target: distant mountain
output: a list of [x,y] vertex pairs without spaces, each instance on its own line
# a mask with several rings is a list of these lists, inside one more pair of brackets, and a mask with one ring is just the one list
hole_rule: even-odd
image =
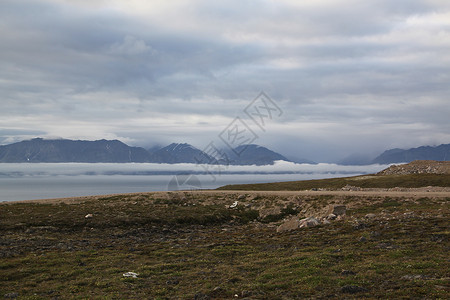
[[394,163],[411,162],[415,160],[425,160],[446,161],[450,160],[450,144],[444,144],[435,147],[429,146],[424,146],[416,148],[412,148],[407,150],[401,149],[394,149],[388,150],[383,153],[379,156],[374,159],[372,163],[385,164]]
[[371,157],[367,155],[363,154],[352,154],[337,162],[337,164],[342,165],[368,165],[372,164],[373,158],[374,156]]
[[0,146],[0,163],[43,162],[53,163],[66,162],[105,163],[147,162],[154,163],[165,163],[169,164],[182,163],[253,165],[261,165],[272,164],[277,160],[291,161],[280,154],[258,145],[243,145],[236,148],[228,153],[228,159],[219,158],[215,158],[189,144],[183,143],[173,143],[163,148],[155,147],[148,150],[140,147],[131,147],[117,140],[100,140],[94,141],[72,140],[61,139],[57,140],[47,140],[40,138],[23,141],[8,145]]
[[156,151],[151,154],[151,158],[152,162],[165,163],[197,163],[200,161],[203,163],[209,162],[213,162],[214,158],[211,157],[202,151],[189,144],[183,143],[173,143],[169,145]]
[[236,147],[231,155],[230,159],[232,164],[243,165],[262,165],[273,164],[277,160],[291,161],[280,154],[261,146],[253,144],[249,144],[247,145],[243,145]]
[[310,160],[302,158],[299,158],[291,156],[286,156],[287,159],[292,162],[300,164],[318,164],[317,162]]
[[59,140],[45,140],[41,138],[36,138],[31,140],[23,141],[8,145],[0,146],[0,162],[7,162],[11,163],[22,162],[85,162],[89,163],[102,162],[112,162],[116,163],[133,162],[148,162],[150,159],[149,154],[145,149],[138,147],[131,147],[117,140],[99,140],[95,141],[67,140],[63,139]]

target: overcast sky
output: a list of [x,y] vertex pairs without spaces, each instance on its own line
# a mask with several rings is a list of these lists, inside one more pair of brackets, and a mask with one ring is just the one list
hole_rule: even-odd
[[[206,0],[177,1],[97,0],[1,0],[0,5],[0,145],[35,137],[82,139],[118,139],[128,144],[147,147],[157,144],[165,145],[172,142],[187,142],[204,149],[211,141],[219,143],[221,134],[236,117],[240,117],[257,138],[253,142],[290,156],[301,157],[317,161],[334,161],[355,153],[375,154],[394,147],[406,148],[450,142],[450,0],[325,0],[304,1],[284,0],[263,1],[247,0],[210,1]],[[264,90],[280,109],[260,127],[243,110]]]

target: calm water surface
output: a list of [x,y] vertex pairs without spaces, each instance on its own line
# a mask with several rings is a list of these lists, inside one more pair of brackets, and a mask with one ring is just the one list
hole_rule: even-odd
[[[200,174],[205,171],[199,166],[188,164],[165,165],[151,164],[23,164],[0,164],[0,201],[12,201],[81,196],[170,190],[199,188],[210,189],[229,184],[256,183],[327,178],[357,175],[376,172],[385,168],[386,166],[375,165],[371,166],[340,166],[328,164],[312,165],[302,165],[282,162],[273,166],[231,166],[226,170],[232,174]],[[181,173],[186,175],[176,175]]]

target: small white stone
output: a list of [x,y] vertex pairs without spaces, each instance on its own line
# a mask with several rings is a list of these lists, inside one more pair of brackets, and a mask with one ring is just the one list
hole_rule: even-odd
[[128,272],[126,273],[125,274],[124,272],[123,277],[126,277],[137,278],[138,275],[140,275],[134,272]]

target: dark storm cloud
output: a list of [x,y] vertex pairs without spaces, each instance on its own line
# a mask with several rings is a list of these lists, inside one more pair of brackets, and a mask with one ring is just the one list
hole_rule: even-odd
[[[446,142],[450,141],[448,86],[450,75],[450,5],[447,1],[431,0],[367,1],[347,0],[289,1],[155,1],[66,1],[62,0],[20,1],[4,1],[0,2],[0,85],[2,106],[0,128],[7,130],[22,130],[35,129],[48,135],[72,138],[118,138],[134,144],[188,140],[200,147],[213,138],[263,89],[283,108],[284,114],[258,142],[275,148],[290,149],[293,154],[319,160],[334,160],[350,151],[360,151]],[[337,151],[326,154],[329,147]]]

